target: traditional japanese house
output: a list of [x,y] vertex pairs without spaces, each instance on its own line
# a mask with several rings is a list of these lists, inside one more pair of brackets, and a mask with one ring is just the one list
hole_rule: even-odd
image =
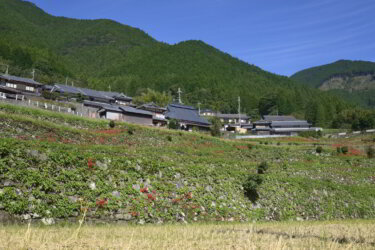
[[263,120],[257,121],[253,123],[253,133],[260,135],[270,134],[285,135],[289,135],[291,136],[298,135],[299,132],[308,131],[313,131],[322,130],[319,128],[312,128],[310,124],[305,120],[299,120],[292,116],[284,116],[266,115]]
[[152,102],[151,103],[147,103],[142,105],[136,108],[143,110],[149,111],[149,112],[153,113],[153,122],[155,126],[165,126],[167,123],[167,121],[164,114],[167,110],[166,108],[162,107],[159,106]]
[[8,98],[15,98],[16,95],[24,95],[37,96],[39,95],[39,91],[42,86],[42,84],[32,79],[14,76],[6,74],[2,74],[4,75],[0,75],[0,92],[5,94]]
[[241,124],[239,123],[248,124],[250,121],[250,117],[245,114],[220,114],[220,113],[216,115],[220,120],[223,124]]
[[153,114],[150,112],[143,110],[142,110],[127,106],[115,105],[102,104],[101,108],[98,111],[100,117],[112,120],[116,120],[121,121],[138,124],[144,125],[148,125],[152,126],[153,124]]
[[180,126],[181,129],[190,131],[195,127],[202,130],[208,130],[210,127],[211,123],[209,122],[205,119],[199,116],[198,111],[195,107],[183,105],[181,104],[171,104],[167,106],[167,110],[165,114],[166,119],[170,120],[171,119],[175,119],[179,122]]
[[70,86],[59,84],[55,84],[49,92],[57,92],[62,95],[66,95],[72,98],[79,98],[90,101],[95,102],[105,103],[112,104],[126,105],[131,104],[132,98],[125,95],[121,93],[116,92],[112,92],[100,91],[84,88]]

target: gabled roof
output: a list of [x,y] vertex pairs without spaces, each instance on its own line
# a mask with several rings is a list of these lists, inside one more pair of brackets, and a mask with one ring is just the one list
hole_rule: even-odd
[[[142,110],[127,106],[123,106],[106,104],[105,105],[104,103],[100,105],[101,109],[102,110],[115,112],[122,113],[132,113],[137,114],[148,115],[152,117],[154,115],[150,112]],[[100,104],[98,103],[97,103],[98,105]]]
[[1,75],[0,74],[0,78],[2,78],[9,81],[13,81],[22,82],[35,85],[41,86],[44,85],[40,83],[35,81],[35,80],[28,78],[19,77],[5,74]]
[[259,120],[254,122],[252,123],[256,125],[267,124],[271,124],[271,121],[262,120]]
[[280,115],[282,116],[274,115],[265,115],[264,118],[264,120],[269,121],[293,121],[298,120],[293,116],[284,116]]
[[281,127],[279,126],[283,127],[300,126],[310,126],[310,124],[305,120],[295,120],[291,121],[272,121],[271,126],[272,127],[276,126]]
[[99,112],[102,111],[108,111],[120,113],[123,113],[123,109],[122,111],[119,106],[115,105],[102,104],[101,106],[101,110],[100,108]]
[[198,111],[197,109],[191,106],[187,106],[180,104],[171,104],[167,106],[167,111],[165,115],[166,119],[175,119],[180,121],[189,122],[195,124],[207,126],[212,125],[207,120],[199,116]]
[[96,98],[100,98],[110,100],[120,99],[128,101],[131,101],[132,99],[131,97],[127,97],[127,96],[121,93],[115,92],[100,91],[84,88],[82,88],[70,86],[60,84],[56,84],[53,86],[63,92],[73,94],[81,94],[85,96]]
[[149,102],[151,103],[147,103],[142,105],[136,108],[141,109],[156,109],[164,111],[168,110],[167,109],[163,107],[161,107],[157,105],[153,102]]
[[[219,118],[228,119],[235,119],[239,118],[239,115],[237,114],[217,114],[218,119]],[[250,119],[250,117],[249,117],[245,114],[240,114],[241,119]]]
[[127,113],[133,113],[147,115],[152,116],[154,115],[150,112],[143,110],[135,108],[128,106],[119,106],[120,109]]

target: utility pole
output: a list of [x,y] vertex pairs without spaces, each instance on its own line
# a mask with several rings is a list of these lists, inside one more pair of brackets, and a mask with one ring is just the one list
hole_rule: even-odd
[[67,86],[68,84],[68,77],[66,77],[65,85]]
[[32,78],[34,81],[35,77],[35,69],[33,69],[32,72]]
[[5,75],[8,75],[9,73],[9,65],[6,65],[6,70]]
[[108,86],[109,92],[111,92],[111,85]]
[[240,95],[238,98],[238,110],[239,122],[240,128],[241,126],[241,111],[240,104],[241,100],[240,99]]
[[74,82],[72,80],[71,85],[72,83],[72,87],[74,87]]
[[199,102],[198,101],[198,106],[199,116],[201,114],[200,107],[201,103]]
[[178,95],[179,104],[182,104],[181,98],[181,94],[182,92],[180,88],[178,88],[178,93],[177,91]]

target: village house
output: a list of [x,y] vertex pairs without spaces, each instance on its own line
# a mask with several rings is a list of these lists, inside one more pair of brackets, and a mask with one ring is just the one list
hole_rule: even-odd
[[23,99],[25,95],[28,96],[38,96],[39,94],[39,90],[42,86],[42,84],[32,79],[28,78],[19,77],[6,74],[2,74],[4,75],[0,75],[0,88],[1,96],[4,98],[10,98],[14,99],[16,98]]
[[203,116],[211,116],[211,117],[216,115],[217,112],[214,111],[210,109],[203,109],[200,111],[200,115]]
[[317,131],[322,129],[320,128],[312,128],[310,124],[305,120],[299,120],[292,116],[285,116],[265,115],[263,120],[257,121],[253,123],[253,127],[252,132],[258,135],[285,135],[294,136],[301,132],[306,131]]
[[156,126],[163,126],[167,125],[167,121],[164,114],[167,110],[166,108],[162,107],[159,106],[152,102],[138,106],[137,109],[145,110],[151,112],[153,115],[153,124]]
[[220,113],[216,115],[220,120],[223,124],[241,124],[239,123],[248,124],[250,121],[250,117],[245,114],[222,114]]
[[121,121],[125,122],[138,124],[152,126],[153,124],[153,114],[150,112],[143,110],[138,109],[128,106],[114,105],[102,104],[100,109],[98,111],[100,118],[105,118],[105,119]]
[[54,84],[53,87],[47,86],[47,89],[50,89],[49,92],[55,92],[61,95],[66,95],[72,98],[82,98],[82,99],[95,102],[106,103],[110,104],[111,103],[121,105],[129,105],[133,99],[121,93],[115,92],[100,91],[84,88],[70,86],[59,84]]
[[181,129],[191,131],[194,127],[203,130],[209,130],[211,123],[209,122],[205,119],[199,116],[198,110],[195,108],[191,106],[187,106],[182,104],[170,104],[167,106],[167,110],[165,114],[166,119],[170,120],[171,119],[175,119],[179,122],[180,126]]

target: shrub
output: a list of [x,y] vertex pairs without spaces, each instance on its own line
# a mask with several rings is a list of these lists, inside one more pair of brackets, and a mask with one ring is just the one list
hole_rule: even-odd
[[267,141],[263,143],[266,145],[268,145],[268,141]]
[[175,119],[171,119],[170,121],[169,119],[168,128],[171,129],[179,129],[179,122]]
[[76,111],[76,106],[74,105],[69,105],[69,106],[72,111]]
[[343,146],[342,148],[341,146],[341,151],[343,154],[347,154],[348,152],[349,151],[347,146]]
[[132,127],[129,127],[128,129],[128,133],[129,135],[133,135],[135,131],[136,130]]
[[112,119],[109,123],[109,126],[110,128],[114,128],[115,127],[115,123]]
[[167,139],[170,143],[172,141],[172,137],[169,135],[168,134]]
[[320,131],[302,131],[304,132],[300,132],[299,135],[299,136],[307,138],[309,137],[318,138],[322,137],[322,132]]
[[257,191],[258,186],[263,182],[263,180],[260,175],[254,174],[253,174],[249,176],[243,185],[244,191],[245,191],[245,195],[253,202],[255,202],[259,197],[259,195]]
[[277,142],[277,146],[280,146],[282,144],[279,142]]
[[368,147],[366,151],[368,158],[375,158],[375,149],[372,147]]
[[253,146],[252,144],[247,144],[248,149],[250,150],[254,147]]
[[341,148],[340,147],[336,147],[336,151],[338,155],[339,154],[341,153]]
[[269,167],[268,163],[264,161],[265,162],[263,162],[258,166],[257,171],[258,174],[264,174],[267,170]]
[[211,135],[217,137],[221,136],[221,132],[220,130],[222,126],[220,119],[217,117],[213,117],[211,120],[212,125],[211,125],[210,129]]
[[316,149],[316,153],[320,154],[321,152],[322,154],[323,148],[320,146],[318,146]]

